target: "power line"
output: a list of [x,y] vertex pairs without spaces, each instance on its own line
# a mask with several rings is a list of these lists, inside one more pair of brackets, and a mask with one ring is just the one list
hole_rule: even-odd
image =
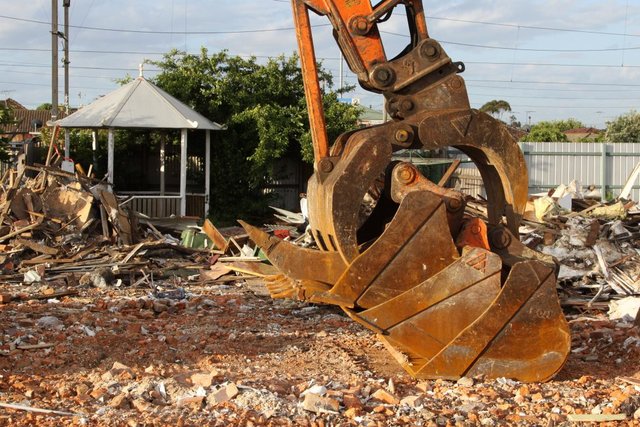
[[640,66],[636,65],[619,65],[597,64],[574,64],[552,63],[533,63],[511,62],[501,62],[479,61],[464,61],[465,64],[486,65],[494,65],[517,66],[533,66],[556,67],[568,67],[591,68],[640,68]]
[[[508,90],[535,91],[537,92],[542,91],[565,92],[584,92],[586,89],[576,89],[554,88],[547,89],[545,88],[518,87],[510,86],[503,86],[481,85],[474,84],[471,88],[486,88]],[[640,92],[640,89],[596,89],[590,88],[588,92],[604,92],[608,93],[615,92],[621,92],[625,93],[632,92]]]
[[547,81],[537,81],[515,80],[482,79],[466,79],[467,82],[480,82],[503,83],[533,84],[563,85],[571,85],[594,86],[607,86],[618,87],[640,87],[640,84],[607,83],[579,82],[569,82]]
[[445,21],[465,23],[485,25],[505,27],[526,29],[561,32],[567,32],[589,34],[599,35],[616,36],[640,37],[640,35],[632,34],[609,32],[589,30],[574,29],[564,28],[550,27],[536,26],[515,24],[501,23],[482,21],[468,20],[452,18],[430,16],[426,16],[428,20],[441,20]]
[[[87,30],[111,32],[124,33],[153,34],[157,34],[168,35],[172,34],[187,35],[215,35],[234,34],[257,33],[271,32],[288,31],[292,31],[296,29],[293,27],[272,28],[262,29],[240,30],[218,31],[167,31],[149,30],[127,29],[122,29],[102,27],[83,26],[75,25],[69,25],[69,27],[74,28]],[[50,25],[52,24],[49,22],[31,19],[14,17],[5,15],[0,15],[0,18],[44,25]],[[312,27],[324,27],[329,26],[332,24],[319,24]]]
[[[138,68],[111,67],[84,66],[76,66],[78,65],[72,67],[72,69],[100,70],[119,71],[138,71]],[[0,62],[0,65],[5,66],[16,67],[39,68],[50,68],[50,65],[38,64],[12,63],[6,63]],[[158,72],[162,70],[157,69],[145,69],[145,71],[152,72]]]
[[[612,98],[604,97],[560,97],[550,96],[512,95],[506,95],[505,98],[533,99],[544,99],[549,100],[553,99],[558,100],[579,100],[602,101],[637,101],[639,98],[624,98],[616,97]],[[477,93],[470,89],[469,94],[475,96],[485,96],[494,97],[497,95],[494,93]]]
[[[594,107],[586,106],[580,106],[582,105],[577,106],[573,105],[569,106],[545,105],[511,105],[512,108],[529,108],[550,109],[554,108],[561,109],[581,109],[600,110],[604,107],[600,106],[592,106]],[[632,106],[607,106],[606,109],[622,109],[629,110],[634,109],[638,106],[634,105]]]
[[[23,74],[38,75],[50,76],[51,73],[20,70],[10,69],[0,69],[3,73]],[[112,81],[118,77],[110,76],[88,75],[81,75],[73,73],[71,77],[78,78],[103,79]]]
[[[51,85],[50,84],[38,83],[15,82],[12,81],[0,81],[0,84],[13,85],[37,86],[46,87],[50,87]],[[96,90],[104,90],[108,91],[113,89],[114,88],[90,87],[74,87],[74,89]]]
[[[611,52],[631,50],[640,50],[640,46],[617,48],[587,49],[546,49],[530,48],[510,47],[486,45],[438,40],[442,44],[488,49],[514,51],[537,52],[562,52],[566,53],[595,52]],[[380,31],[380,33],[401,37],[408,38],[411,36],[399,33],[384,31]]]
[[[70,53],[80,53],[103,54],[123,54],[146,55],[163,55],[167,52],[162,53],[160,52],[151,52],[129,51],[117,51],[95,50],[80,50],[70,49]],[[42,48],[24,48],[4,47],[0,47],[0,50],[7,51],[15,51],[38,52],[50,52],[50,49]]]
[[[524,66],[565,67],[596,68],[640,68],[640,65],[620,65],[598,64],[578,64],[548,63],[512,62],[471,61],[464,61],[465,64],[484,65]],[[117,54],[136,55],[141,56],[146,55],[163,56],[168,52],[121,51],[95,50],[71,50],[71,52],[76,54],[80,53],[101,54]],[[44,52],[49,52],[51,49],[37,48],[24,48],[0,47],[0,50],[11,51]],[[264,59],[274,58],[278,55],[237,55],[243,57],[252,57]],[[327,57],[318,57],[318,61],[333,60],[339,60],[339,58]],[[336,69],[324,68],[329,71],[334,71]],[[187,53],[191,55],[195,53]]]
[[[549,31],[613,36],[640,37],[640,34],[633,34],[588,30],[525,25],[469,20],[445,17],[427,16],[428,20],[439,20],[464,23],[505,27]],[[96,27],[80,25],[70,25],[70,27],[81,29],[98,31],[121,32],[152,34],[175,34],[186,35],[227,34],[255,33],[281,31],[291,31],[296,29],[293,27],[288,27],[268,29],[235,30],[219,31],[167,31],[151,30],[123,29],[103,27]],[[50,22],[32,19],[15,17],[6,15],[0,15],[0,18],[24,22],[46,25],[50,25]],[[387,34],[401,36],[407,36],[409,35],[380,31]],[[311,27],[323,27],[330,26],[330,24],[316,24]]]

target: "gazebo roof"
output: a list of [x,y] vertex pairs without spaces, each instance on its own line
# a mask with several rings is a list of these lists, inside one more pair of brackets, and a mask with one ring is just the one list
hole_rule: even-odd
[[148,81],[143,77],[139,77],[129,83],[100,98],[65,118],[57,122],[60,127],[65,128],[140,128],[220,130],[224,127],[211,121],[174,97]]

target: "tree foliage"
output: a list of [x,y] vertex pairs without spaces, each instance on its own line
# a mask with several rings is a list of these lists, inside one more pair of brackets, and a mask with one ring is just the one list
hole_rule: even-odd
[[481,107],[480,106],[480,111],[484,112],[491,115],[495,117],[500,117],[503,112],[508,112],[512,111],[510,104],[504,100],[493,100],[486,103]]
[[570,118],[566,120],[548,121],[542,121],[532,126],[531,131],[521,140],[525,142],[567,142],[568,139],[564,132],[568,130],[577,128],[584,127],[583,123],[575,119]]
[[607,122],[607,128],[605,138],[608,142],[640,142],[640,113],[634,110],[629,112],[618,117],[612,121]]
[[[287,58],[283,56],[268,60],[266,64],[259,64],[256,58],[244,58],[229,55],[226,51],[210,54],[204,47],[198,55],[174,51],[167,53],[162,60],[150,62],[161,70],[154,80],[157,85],[208,118],[224,125],[226,129],[213,135],[211,196],[212,216],[221,221],[235,220],[239,216],[259,215],[265,204],[265,198],[259,188],[275,176],[274,161],[286,157],[313,159],[302,77],[297,57]],[[355,127],[358,114],[356,107],[339,103],[335,93],[327,92],[324,100],[330,139]],[[321,82],[325,88],[332,88],[332,82],[329,74],[321,72]]]
[[[15,123],[14,117],[12,112],[10,108],[3,104],[0,104],[0,129],[6,129],[11,125]],[[5,162],[9,160],[8,143],[10,142],[10,138],[6,136],[0,136],[0,161]],[[0,130],[0,134],[10,135],[10,133],[5,133],[4,131]]]

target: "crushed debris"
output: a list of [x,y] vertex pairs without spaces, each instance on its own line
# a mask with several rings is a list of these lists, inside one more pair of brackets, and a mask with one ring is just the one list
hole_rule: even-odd
[[[571,327],[574,347],[565,367],[552,382],[527,385],[507,379],[489,380],[462,378],[458,381],[416,381],[394,363],[372,333],[351,320],[337,308],[289,300],[271,300],[264,281],[276,273],[239,227],[219,230],[208,220],[200,228],[194,219],[150,219],[122,208],[118,198],[104,183],[78,173],[61,172],[54,159],[47,165],[30,167],[31,177],[7,173],[0,183],[0,425],[93,425],[102,426],[187,425],[542,425],[560,425],[572,422],[640,423],[640,328],[638,317],[640,290],[640,209],[629,200],[606,203],[583,197],[575,183],[550,194],[542,217],[527,216],[521,229],[522,239],[529,246],[554,257],[559,265],[559,293]],[[305,215],[276,210],[282,223],[266,227],[271,233],[306,247],[313,244],[305,230]],[[469,200],[468,212],[481,218],[487,210],[483,200]]]

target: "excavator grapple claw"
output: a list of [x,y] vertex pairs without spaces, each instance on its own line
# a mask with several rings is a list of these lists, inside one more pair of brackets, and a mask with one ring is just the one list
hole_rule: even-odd
[[[303,248],[271,236],[246,222],[241,224],[282,274],[266,278],[267,286],[273,298],[294,298],[340,306],[352,319],[375,332],[406,371],[415,377],[455,379],[464,376],[507,377],[527,382],[548,380],[561,369],[571,348],[570,333],[556,294],[555,266],[552,259],[524,246],[516,236],[528,196],[528,178],[523,155],[505,125],[489,115],[471,109],[463,79],[458,75],[465,67],[451,61],[439,43],[429,37],[421,0],[383,0],[374,5],[368,0],[292,0],[315,155],[315,172],[308,184],[309,228],[318,248]],[[346,60],[363,88],[384,94],[391,121],[344,134],[329,148],[309,16],[310,11],[329,17]],[[464,194],[432,183],[412,164],[394,159],[394,152],[406,149],[439,150],[453,146],[465,154],[477,165],[485,186],[488,204],[487,221],[467,214]],[[399,6],[404,6],[412,41],[398,57],[387,60],[377,26]]]

